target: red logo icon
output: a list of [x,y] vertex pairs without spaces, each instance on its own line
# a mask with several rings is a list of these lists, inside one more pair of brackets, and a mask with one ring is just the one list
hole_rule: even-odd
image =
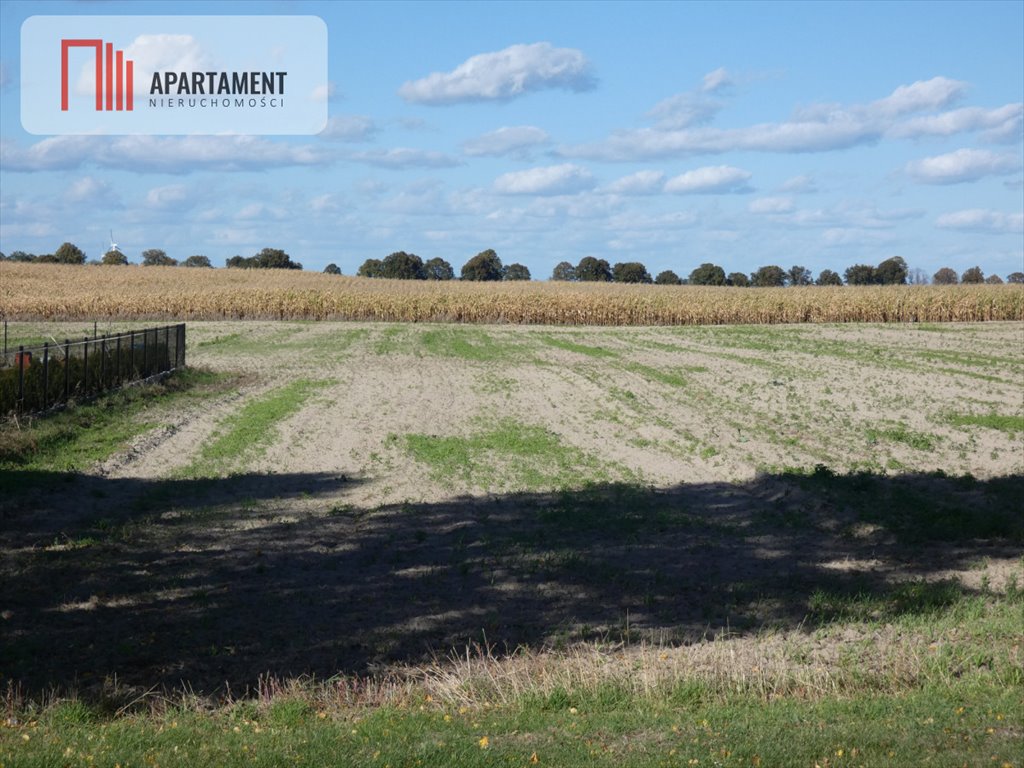
[[114,51],[112,43],[105,43],[100,39],[61,39],[61,111],[69,111],[69,49],[73,47],[91,47],[95,49],[95,111],[133,111],[133,60],[125,59],[123,50]]

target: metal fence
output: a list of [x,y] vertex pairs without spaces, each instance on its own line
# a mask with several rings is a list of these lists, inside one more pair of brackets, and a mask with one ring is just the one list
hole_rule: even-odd
[[8,350],[0,360],[0,416],[12,413],[31,413],[44,411],[72,400],[82,400],[129,383],[185,367],[185,323],[86,338],[79,341],[70,340]]

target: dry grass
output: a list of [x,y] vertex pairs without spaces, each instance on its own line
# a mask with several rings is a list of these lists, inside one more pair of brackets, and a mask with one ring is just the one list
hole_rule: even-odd
[[164,267],[90,267],[0,262],[0,317],[12,320],[285,319],[591,325],[670,325],[827,322],[920,322],[1024,320],[1024,285],[911,286],[756,289],[536,282],[512,283],[475,283],[378,280],[279,270],[217,270]]

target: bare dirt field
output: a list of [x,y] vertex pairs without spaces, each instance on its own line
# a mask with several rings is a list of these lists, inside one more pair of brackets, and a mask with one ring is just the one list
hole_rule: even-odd
[[[419,661],[477,641],[508,649],[564,647],[580,640],[691,642],[725,633],[800,632],[842,612],[849,596],[876,596],[881,620],[893,594],[915,588],[940,605],[949,589],[1003,589],[1023,578],[1020,497],[1024,470],[1021,324],[745,326],[672,328],[567,328],[253,321],[188,323],[188,364],[237,376],[230,390],[207,400],[146,411],[142,433],[105,461],[70,472],[23,472],[16,492],[0,501],[2,674],[30,687],[98,685],[113,676],[128,686],[189,686],[200,692],[252,685],[261,673],[326,677]],[[19,334],[63,336],[70,329],[24,323]],[[867,635],[855,638],[866,658],[873,647]]]

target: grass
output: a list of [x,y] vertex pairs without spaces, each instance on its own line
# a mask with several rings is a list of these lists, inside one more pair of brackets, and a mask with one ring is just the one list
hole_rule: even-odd
[[979,415],[963,414],[950,414],[946,416],[946,422],[956,427],[973,426],[980,426],[985,428],[1007,432],[1013,434],[1024,432],[1024,416],[1010,415],[1004,415],[992,413]]
[[511,419],[503,419],[491,428],[466,437],[411,434],[404,436],[404,447],[413,458],[429,467],[433,476],[442,480],[457,477],[474,486],[488,488],[502,482],[510,486],[523,489],[537,489],[545,487],[560,487],[590,480],[607,479],[607,471],[598,460],[577,449],[564,445],[557,435],[541,427],[523,424]]
[[159,410],[184,401],[212,397],[231,389],[233,377],[200,369],[186,369],[156,383],[128,387],[105,395],[89,403],[71,406],[61,411],[21,424],[9,422],[0,428],[0,491],[9,492],[14,478],[13,472],[40,471],[77,472],[109,457],[133,438],[152,428],[161,418]]
[[260,456],[274,440],[276,436],[275,426],[301,409],[304,404],[316,391],[333,383],[325,380],[318,381],[299,379],[276,389],[248,403],[238,412],[228,417],[221,423],[209,442],[205,443],[197,458],[187,467],[179,472],[182,477],[211,477],[240,468],[244,463]]
[[917,432],[907,429],[905,425],[897,424],[887,428],[869,428],[866,432],[868,439],[873,443],[882,440],[901,443],[920,451],[930,451],[934,449],[940,440],[937,436]]

